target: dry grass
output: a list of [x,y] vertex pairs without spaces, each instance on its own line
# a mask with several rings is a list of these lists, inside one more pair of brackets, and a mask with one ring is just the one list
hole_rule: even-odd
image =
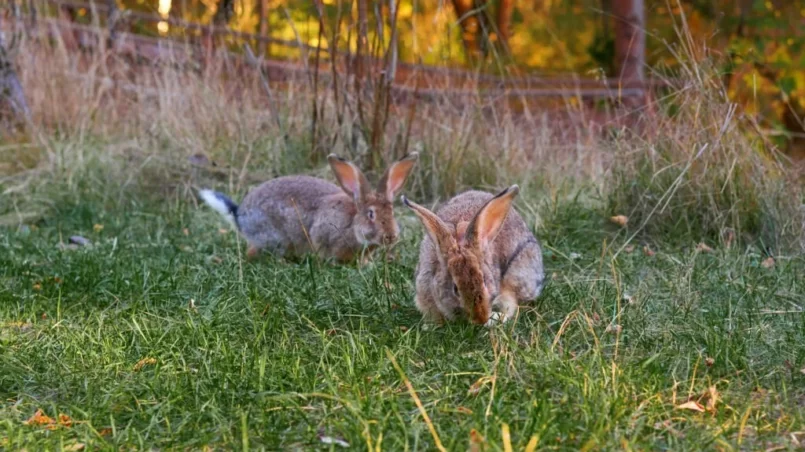
[[[633,234],[671,233],[711,240],[730,227],[742,237],[774,248],[796,244],[803,239],[802,193],[782,164],[751,129],[751,121],[729,102],[713,70],[700,62],[689,65],[682,61],[684,83],[658,99],[655,115],[641,114],[639,133],[620,126],[620,110],[597,111],[579,107],[576,99],[565,99],[565,109],[539,110],[501,101],[455,105],[447,101],[393,106],[383,136],[382,159],[387,161],[415,148],[423,154],[422,165],[408,189],[412,196],[438,200],[468,187],[496,188],[514,182],[543,199],[577,195],[578,188],[595,195],[603,214],[627,213],[638,227]],[[45,45],[23,40],[18,57],[19,70],[35,120],[30,147],[7,146],[0,156],[3,188],[11,196],[0,205],[4,213],[21,211],[19,206],[36,200],[37,208],[47,207],[47,186],[66,193],[90,186],[120,188],[118,198],[133,193],[191,197],[194,185],[217,182],[233,193],[242,193],[254,182],[281,174],[306,171],[326,176],[322,157],[331,151],[368,164],[371,154],[358,112],[358,98],[347,75],[334,84],[328,77],[317,82],[316,137],[312,137],[314,87],[310,78],[275,83],[269,96],[257,71],[220,58],[201,69],[178,61],[134,65],[111,53],[80,54],[67,51],[62,44]],[[214,168],[192,169],[187,158],[200,152],[219,165]]]

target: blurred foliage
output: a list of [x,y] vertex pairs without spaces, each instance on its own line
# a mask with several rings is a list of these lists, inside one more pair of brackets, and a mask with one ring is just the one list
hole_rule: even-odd
[[[674,75],[681,56],[697,58],[713,57],[724,62],[724,80],[731,97],[746,107],[763,126],[800,132],[805,111],[805,0],[645,0],[647,38],[647,61],[650,66],[663,69],[663,74]],[[507,69],[526,72],[597,74],[601,72],[613,76],[614,35],[613,22],[609,13],[611,0],[531,0],[515,4],[511,20]],[[280,0],[236,0],[234,14],[229,24],[234,30],[255,33],[259,30],[260,1],[266,2],[268,30],[270,37],[331,48],[334,29],[338,29],[338,47],[355,48],[357,1],[321,0],[325,25],[320,44],[319,21],[315,2],[287,2]],[[466,58],[461,38],[461,31],[452,3],[445,1],[402,0],[398,3],[399,57],[401,61],[446,66],[466,65]],[[210,23],[215,13],[217,0],[172,0],[171,15],[195,22]],[[376,20],[378,15],[388,19],[388,1],[369,2],[371,43],[382,29],[383,42],[388,42],[391,34],[388,25],[380,27]],[[126,8],[157,13],[161,0],[121,0]],[[271,57],[290,58],[301,56],[298,49],[272,43],[265,50]]]

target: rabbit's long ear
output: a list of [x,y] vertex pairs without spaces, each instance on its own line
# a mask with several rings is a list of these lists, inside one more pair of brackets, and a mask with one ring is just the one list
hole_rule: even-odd
[[430,238],[439,250],[441,256],[445,256],[457,246],[456,240],[453,236],[450,228],[436,215],[428,209],[410,201],[404,196],[402,196],[402,202],[415,213],[423,225]]
[[363,173],[352,163],[334,154],[330,154],[328,157],[329,164],[343,190],[349,195],[353,197],[356,202],[364,200],[369,193],[370,187]]
[[511,209],[514,199],[519,194],[519,187],[516,185],[512,185],[487,202],[479,211],[471,221],[467,228],[464,238],[464,242],[471,246],[484,250],[497,236],[507,216]]
[[391,165],[382,176],[378,184],[378,192],[385,196],[388,201],[392,202],[396,193],[403,187],[407,178],[418,159],[418,152],[412,152]]

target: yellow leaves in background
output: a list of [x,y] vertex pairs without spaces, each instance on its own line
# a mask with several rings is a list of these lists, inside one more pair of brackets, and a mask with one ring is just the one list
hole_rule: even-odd
[[156,364],[157,362],[158,361],[154,358],[150,357],[146,357],[137,362],[133,368],[134,372],[139,371],[143,369],[144,367]]

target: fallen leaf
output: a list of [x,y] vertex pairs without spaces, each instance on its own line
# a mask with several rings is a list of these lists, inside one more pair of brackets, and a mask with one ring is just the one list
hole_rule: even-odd
[[625,247],[624,250],[625,252],[630,254],[635,250],[635,246],[630,244]]
[[460,407],[456,408],[456,411],[463,414],[467,414],[469,415],[473,414],[473,411],[472,410],[468,408],[463,406],[458,406]]
[[801,369],[800,370],[800,374],[801,372],[804,376],[805,374],[805,367]]
[[68,416],[60,413],[59,415],[59,419],[58,423],[63,426],[66,427],[70,427],[74,424],[73,423],[72,419]]
[[64,281],[61,278],[56,276],[57,277],[53,277],[53,279],[54,283],[59,284],[60,284]]
[[559,278],[559,274],[557,272],[553,272],[551,276],[552,280],[557,280]]
[[100,430],[99,429],[98,434],[101,436],[108,436],[112,434],[113,432],[114,431],[110,428],[104,428]]
[[719,399],[719,395],[717,391],[715,386],[709,386],[707,394],[707,400],[705,405],[705,409],[709,412],[714,414],[716,410],[716,405]]
[[56,421],[52,418],[48,416],[44,413],[42,409],[38,409],[29,419],[23,422],[26,425],[38,426],[45,425],[53,425]]
[[93,230],[95,233],[99,233],[104,230],[104,225],[102,224],[94,224],[93,226]]
[[185,236],[189,236],[190,233],[188,228],[183,228],[183,230],[182,231]]
[[705,362],[706,366],[708,367],[712,367],[714,363],[714,358],[710,357],[706,357]]
[[42,289],[42,285],[39,283],[35,283],[32,288],[33,288],[34,291],[40,291]]
[[83,450],[85,448],[85,444],[81,443],[75,443],[70,445],[66,445],[62,447],[62,451],[74,452]]
[[48,319],[47,318],[47,313],[45,312],[44,311],[41,315],[41,319],[44,320]]
[[656,253],[647,246],[644,246],[643,249],[643,253],[647,256],[651,257],[655,255]]
[[622,227],[626,226],[628,222],[628,217],[623,215],[615,215],[617,216],[612,216],[610,219],[611,222],[616,224]]
[[223,235],[228,234],[230,231],[228,229],[220,228],[218,232]]
[[408,327],[406,326],[401,326],[399,327],[400,331],[404,332],[408,331]]
[[475,429],[470,430],[470,452],[478,452],[482,450],[482,445],[485,441],[485,438]]
[[471,385],[468,391],[468,395],[477,395],[481,390],[484,386],[495,381],[495,376],[485,376],[480,378],[475,382]]
[[618,324],[611,324],[607,326],[606,331],[607,332],[619,334],[622,330],[622,326]]
[[695,249],[699,252],[710,253],[714,251],[713,249],[703,242],[699,242],[701,243],[697,244]]
[[676,406],[676,409],[683,409],[695,411],[700,412],[705,412],[705,408],[699,403],[695,401],[689,401],[680,405]]
[[144,367],[148,365],[153,365],[157,363],[156,359],[151,357],[147,357],[142,359],[136,363],[133,369],[135,371],[139,371]]
[[774,258],[770,256],[765,259],[761,262],[761,267],[768,269],[772,268],[774,267],[776,263]]

